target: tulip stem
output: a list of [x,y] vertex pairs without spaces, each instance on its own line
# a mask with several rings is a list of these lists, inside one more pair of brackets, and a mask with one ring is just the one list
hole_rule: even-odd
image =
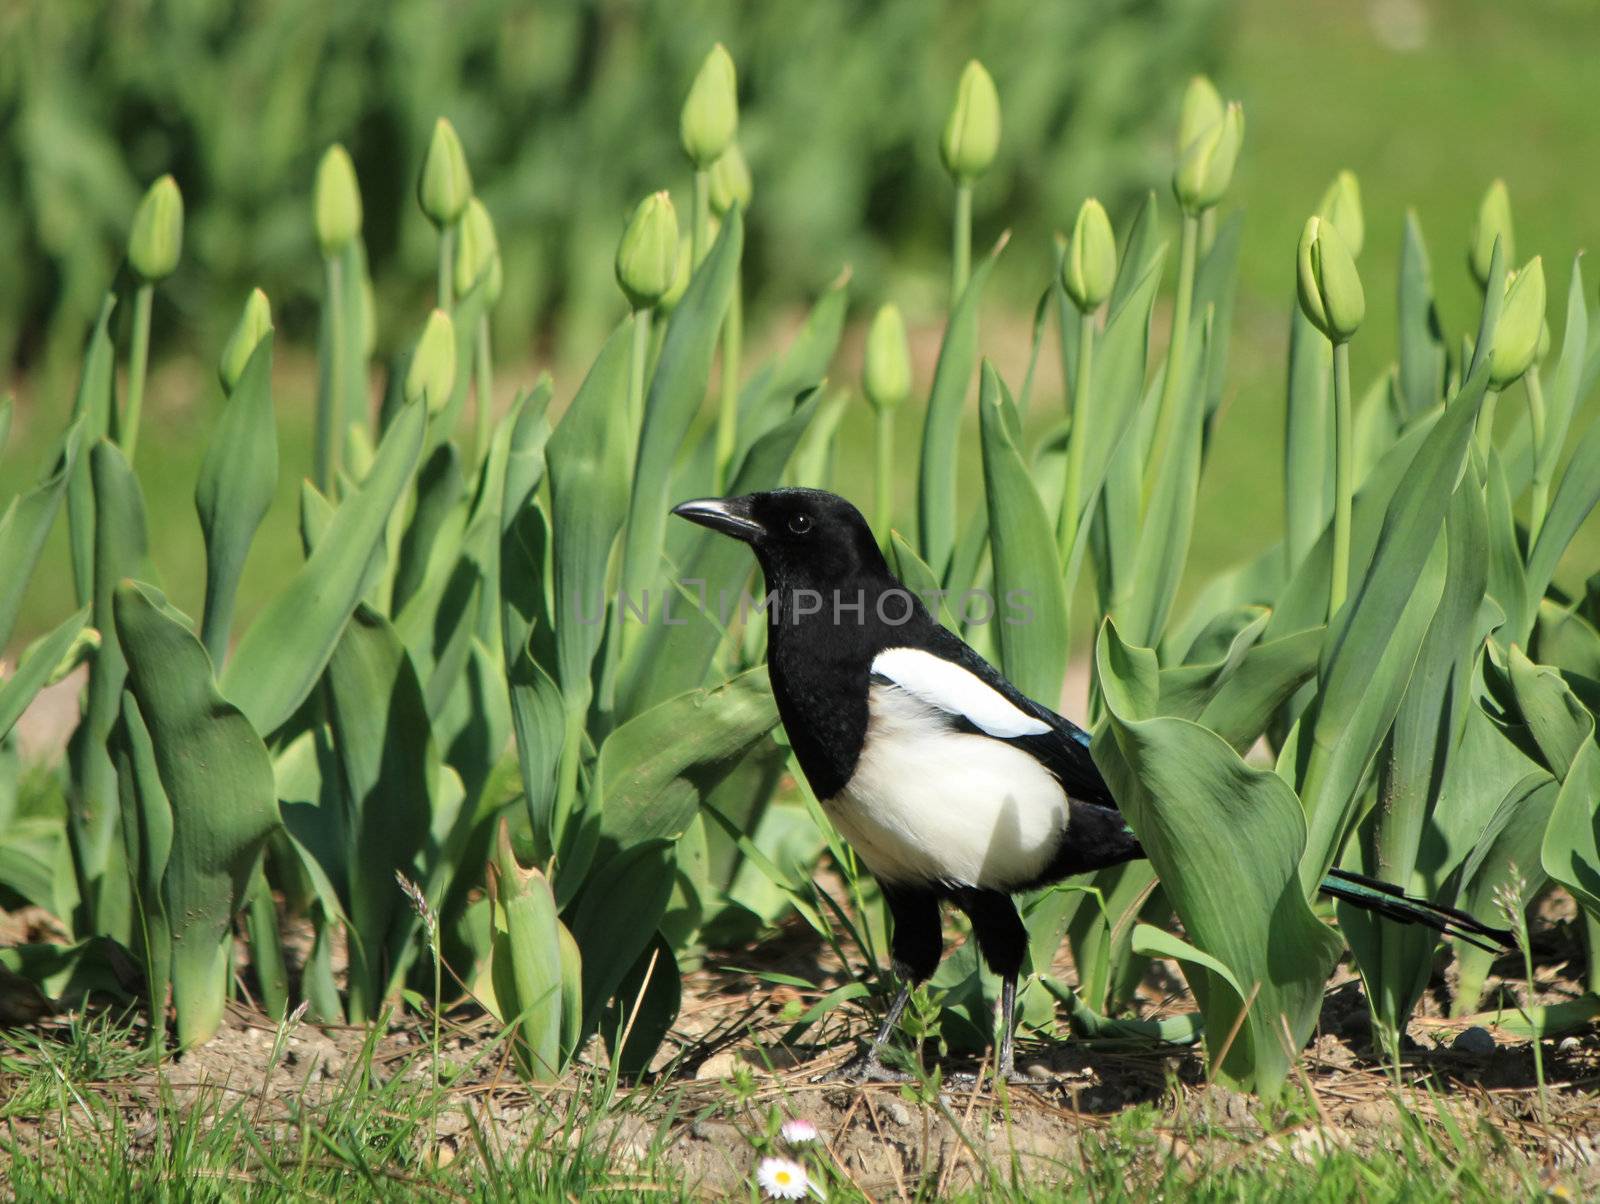
[[452,308],[452,269],[455,234],[454,224],[440,227],[438,249],[437,307],[449,315]]
[[1091,390],[1093,343],[1095,335],[1095,322],[1093,312],[1080,313],[1078,350],[1065,464],[1065,475],[1058,530],[1062,572],[1066,572],[1079,527],[1078,501],[1087,449],[1087,428]]
[[153,284],[143,283],[136,289],[129,366],[128,398],[121,444],[130,466],[134,461],[140,426],[147,371],[153,297]]
[[736,445],[739,391],[739,377],[743,329],[741,287],[736,278],[730,298],[723,329],[721,391],[716,442],[716,480],[718,493],[728,484],[731,476]]
[[1541,381],[1536,366],[1525,373],[1524,382],[1528,397],[1534,462],[1530,510],[1528,548],[1530,554],[1542,528],[1548,509],[1549,482],[1554,450],[1546,448],[1546,410]]
[[885,549],[891,545],[895,420],[895,407],[886,405],[878,407],[876,413],[876,447],[875,514],[881,541]]
[[636,452],[642,426],[645,375],[649,357],[652,328],[652,312],[648,309],[635,310],[630,365],[630,378],[627,416],[629,425],[627,442],[629,447],[630,459]]
[[1182,219],[1179,274],[1173,312],[1173,321],[1149,460],[1146,466],[1143,504],[1148,505],[1158,474],[1164,469],[1177,424],[1180,388],[1191,317],[1196,271],[1200,225],[1197,216],[1185,213]]
[[344,334],[345,303],[342,265],[338,253],[324,259],[325,276],[326,358],[324,387],[319,390],[314,437],[313,480],[318,490],[331,501],[334,496],[339,437],[342,425],[339,416],[343,408],[340,395],[344,372],[345,339]]
[[1331,571],[1329,617],[1330,624],[1345,602],[1348,590],[1351,532],[1354,446],[1348,342],[1338,342],[1333,348],[1334,406],[1335,425],[1333,547]]
[[489,319],[486,314],[479,318],[475,341],[475,371],[477,390],[477,407],[475,417],[475,462],[481,466],[488,457],[491,438],[493,415],[493,373]]
[[691,228],[691,268],[697,268],[709,250],[710,232],[709,175],[708,171],[696,169],[693,179],[693,218]]
[[972,193],[970,183],[963,181],[956,185],[956,200],[952,234],[952,308],[958,303],[970,276],[972,221]]

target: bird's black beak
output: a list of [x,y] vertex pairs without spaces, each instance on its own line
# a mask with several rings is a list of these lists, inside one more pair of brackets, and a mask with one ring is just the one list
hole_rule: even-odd
[[687,501],[674,507],[672,513],[695,523],[748,543],[765,534],[765,528],[754,518],[750,497],[709,498]]

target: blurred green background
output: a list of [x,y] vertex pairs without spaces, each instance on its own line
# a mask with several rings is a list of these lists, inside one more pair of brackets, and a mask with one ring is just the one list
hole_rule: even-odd
[[[1519,258],[1545,253],[1558,333],[1571,256],[1592,234],[1600,172],[1600,27],[1593,0],[1380,0],[1102,0],[1096,3],[820,0],[788,5],[699,0],[543,4],[418,0],[375,5],[302,0],[56,0],[0,7],[0,364],[19,400],[15,430],[0,454],[0,497],[30,479],[66,414],[85,329],[120,260],[126,225],[145,182],[170,169],[183,187],[189,215],[183,266],[159,291],[144,482],[158,570],[178,605],[197,608],[203,575],[191,486],[219,395],[211,365],[250,285],[271,294],[281,330],[277,395],[283,438],[282,497],[255,547],[243,599],[298,556],[292,497],[308,461],[318,270],[308,211],[312,169],[328,141],[347,142],[362,180],[384,352],[411,340],[430,302],[432,235],[412,200],[412,181],[435,114],[456,122],[505,249],[507,285],[494,332],[505,394],[549,364],[565,396],[623,305],[610,275],[613,244],[631,202],[664,185],[687,207],[688,172],[676,143],[676,108],[710,42],[725,40],[739,63],[743,142],[757,179],[745,273],[753,360],[785,332],[810,295],[849,264],[858,322],[879,299],[897,299],[916,331],[925,386],[946,303],[950,190],[936,159],[937,136],[961,63],[975,54],[995,75],[1005,115],[1002,158],[976,189],[977,246],[1014,230],[985,311],[985,348],[1013,381],[1022,376],[1033,304],[1050,268],[1050,231],[1068,224],[1084,194],[1100,195],[1120,225],[1143,189],[1156,188],[1170,225],[1170,128],[1186,77],[1205,70],[1247,110],[1246,146],[1228,205],[1247,211],[1228,398],[1204,486],[1193,568],[1199,576],[1266,546],[1281,530],[1282,391],[1295,242],[1302,222],[1339,167],[1358,172],[1366,201],[1368,322],[1352,347],[1358,393],[1393,357],[1393,290],[1402,214],[1414,207],[1428,237],[1446,327],[1463,330],[1478,302],[1464,265],[1466,235],[1482,189],[1498,174],[1511,185]],[[69,586],[59,545],[35,582],[18,636],[29,637],[65,611]],[[840,481],[862,500],[870,494],[869,415],[853,406],[845,424]],[[1034,413],[1060,413],[1054,356],[1046,352]],[[852,384],[856,341],[850,339],[835,379]],[[900,451],[914,459],[914,416],[908,416]],[[1575,545],[1592,562],[1594,538]]]

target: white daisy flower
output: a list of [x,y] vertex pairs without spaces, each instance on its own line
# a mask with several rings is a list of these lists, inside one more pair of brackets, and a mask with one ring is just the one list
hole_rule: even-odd
[[773,1199],[797,1200],[805,1197],[809,1187],[809,1179],[805,1168],[799,1163],[789,1159],[770,1157],[762,1160],[757,1168],[756,1179],[767,1197]]
[[780,1130],[783,1141],[791,1145],[801,1145],[813,1143],[819,1140],[819,1133],[814,1123],[808,1120],[795,1118],[784,1121]]

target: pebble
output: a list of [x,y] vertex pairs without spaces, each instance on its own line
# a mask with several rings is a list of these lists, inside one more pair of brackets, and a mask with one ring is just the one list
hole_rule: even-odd
[[1492,1054],[1497,1048],[1495,1038],[1488,1030],[1480,1026],[1473,1026],[1464,1030],[1457,1036],[1452,1044],[1452,1049],[1456,1052],[1478,1055]]
[[1566,1036],[1558,1043],[1558,1051],[1565,1054],[1569,1054],[1577,1052],[1582,1046],[1581,1040],[1575,1036]]
[[737,1058],[732,1050],[724,1050],[708,1058],[696,1069],[694,1078],[698,1081],[721,1080],[732,1076],[737,1064]]
[[908,1126],[911,1122],[910,1114],[904,1103],[892,1097],[885,1100],[881,1105],[885,1113],[892,1122],[901,1127]]

